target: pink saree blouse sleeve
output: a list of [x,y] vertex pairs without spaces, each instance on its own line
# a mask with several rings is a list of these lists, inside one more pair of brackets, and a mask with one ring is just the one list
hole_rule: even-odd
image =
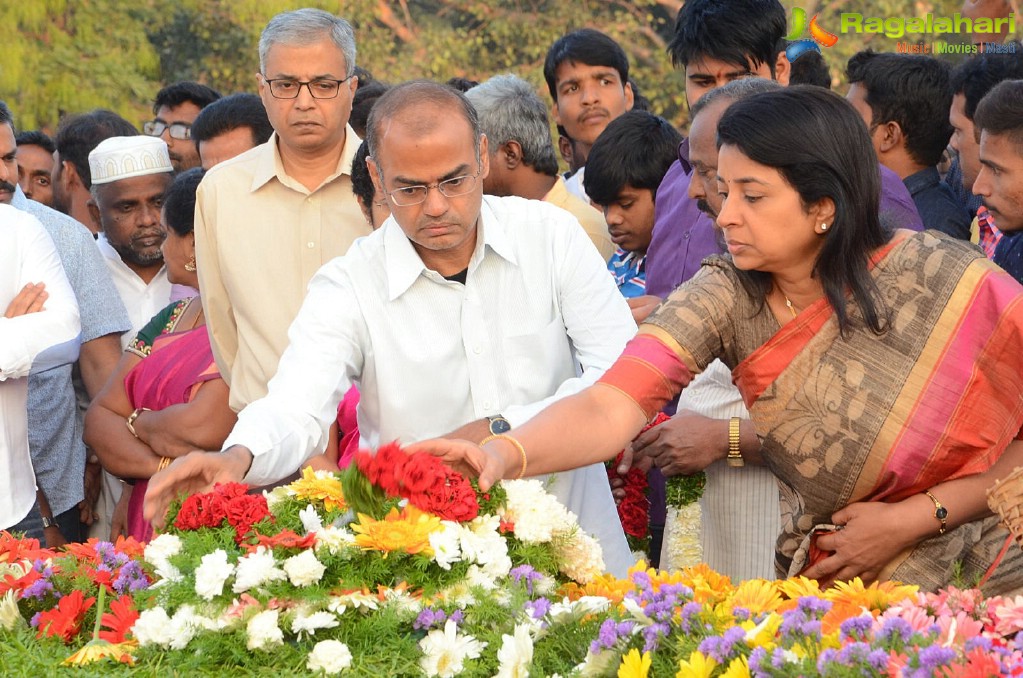
[[634,401],[650,420],[656,415],[692,380],[692,373],[674,349],[652,334],[640,333],[628,343],[622,355],[604,374],[597,383],[616,389]]

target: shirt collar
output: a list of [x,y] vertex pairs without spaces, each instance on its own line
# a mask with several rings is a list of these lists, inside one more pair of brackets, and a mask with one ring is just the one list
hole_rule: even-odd
[[[428,271],[412,244],[394,218],[390,216],[382,225],[384,245],[384,263],[387,279],[389,300],[393,301],[406,292],[419,277]],[[471,273],[479,266],[486,254],[487,248],[513,265],[518,265],[514,247],[502,223],[495,213],[490,201],[499,199],[488,196],[484,196],[477,228],[477,243],[468,267]]]
[[914,196],[922,190],[938,185],[940,181],[940,175],[935,167],[928,167],[906,177],[903,182],[910,194]]
[[[278,135],[274,132],[266,143],[259,147],[250,190],[254,192],[275,178],[284,185],[304,193],[311,193],[307,189],[288,175],[284,168],[278,145]],[[337,166],[334,173],[327,177],[321,185],[329,183],[341,175],[350,175],[353,160],[362,142],[350,125],[346,125],[346,132],[345,143]]]
[[11,206],[21,210],[23,210],[28,207],[28,199],[23,192],[19,184],[15,183],[15,188],[11,202]]

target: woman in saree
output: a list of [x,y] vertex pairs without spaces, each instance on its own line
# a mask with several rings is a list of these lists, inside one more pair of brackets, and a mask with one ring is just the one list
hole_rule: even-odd
[[[176,458],[196,449],[216,449],[222,444],[237,418],[228,405],[228,389],[214,363],[199,296],[172,303],[155,316],[138,334],[125,351],[117,369],[87,411],[84,437],[108,472],[128,482],[127,534],[142,541],[150,539],[153,529],[142,517],[142,505],[149,478]],[[198,167],[178,175],[166,193],[161,218],[167,235],[162,248],[170,282],[198,288],[194,245],[193,224],[196,190],[205,172]]]
[[820,581],[892,579],[934,590],[952,582],[957,573],[970,584],[984,579],[987,594],[1006,593],[1023,589],[1023,550],[1006,550],[1008,533],[987,508],[984,491],[1022,462],[1023,288],[975,249],[934,232],[888,231],[878,220],[879,176],[867,129],[846,100],[821,88],[794,87],[733,103],[718,125],[718,188],[725,200],[718,221],[730,255],[707,259],[698,275],[677,289],[642,326],[622,356],[592,388],[555,403],[527,423],[478,447],[465,441],[429,440],[409,450],[431,450],[459,469],[479,475],[481,488],[497,480],[557,471],[611,458],[671,399],[716,357],[729,366],[763,445],[746,463],[766,463],[781,481],[783,517],[775,555],[779,576],[802,574]]

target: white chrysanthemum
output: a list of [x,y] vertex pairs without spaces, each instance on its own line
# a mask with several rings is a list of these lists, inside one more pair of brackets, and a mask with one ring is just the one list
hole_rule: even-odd
[[465,560],[483,565],[494,563],[499,566],[491,569],[495,578],[506,575],[507,571],[502,572],[503,565],[507,562],[509,571],[511,566],[508,556],[507,540],[498,533],[500,518],[495,515],[478,517],[466,525],[462,526],[460,533],[460,546]]
[[18,597],[16,592],[11,588],[0,599],[0,628],[7,630],[12,630],[20,625],[24,625],[24,619],[20,612],[17,601]]
[[341,641],[333,640],[325,640],[317,643],[309,655],[307,662],[307,668],[312,672],[322,671],[327,674],[336,674],[350,667],[352,663],[352,655],[347,645]]
[[520,624],[515,627],[513,635],[502,634],[502,645],[498,653],[499,669],[495,678],[528,678],[529,674],[528,668],[533,658],[533,642],[528,625]]
[[182,546],[180,538],[175,535],[165,533],[159,535],[147,544],[144,551],[144,560],[154,566],[155,574],[161,579],[172,581],[179,581],[182,577],[180,571],[168,562],[170,558],[180,553]]
[[328,609],[338,615],[342,615],[346,610],[350,609],[354,610],[361,609],[364,611],[376,610],[379,606],[377,598],[370,594],[359,592],[352,592],[343,595],[331,597],[330,601],[328,605]]
[[169,632],[172,637],[169,648],[173,650],[183,650],[202,627],[202,622],[192,606],[187,604],[181,606],[170,619]]
[[257,614],[249,620],[246,629],[248,650],[268,650],[283,644],[283,633],[278,625],[279,610],[266,610]]
[[514,533],[517,538],[528,543],[546,543],[551,541],[554,536],[572,529],[577,523],[576,517],[552,495],[546,491],[542,483],[537,480],[502,481],[502,486],[508,495],[503,519],[515,525]]
[[318,630],[337,627],[340,623],[337,617],[332,613],[325,611],[320,611],[308,614],[300,610],[293,620],[291,630],[295,634],[301,639],[305,633],[311,636]]
[[558,549],[558,553],[561,564],[560,571],[574,580],[582,584],[588,583],[604,572],[605,568],[600,545],[595,539],[581,530],[577,530],[574,536],[563,543]]
[[316,511],[314,507],[310,504],[299,512],[299,518],[302,523],[305,534],[319,532],[323,527],[322,519]]
[[288,485],[275,487],[272,491],[263,490],[263,495],[267,502],[268,509],[272,512],[277,504],[289,498],[296,496],[297,493]]
[[331,554],[335,555],[347,548],[351,546],[355,543],[355,536],[351,531],[341,527],[329,526],[325,526],[316,532],[316,542],[313,550],[319,552],[325,549]]
[[141,647],[156,645],[165,648],[169,646],[173,639],[171,632],[170,618],[162,607],[155,607],[142,611],[132,627],[131,632]]
[[435,629],[431,631],[419,643],[424,655],[420,662],[420,666],[426,675],[432,677],[449,678],[462,672],[465,660],[478,658],[487,644],[470,635],[459,635],[455,622],[448,619],[443,630]]
[[285,580],[288,574],[276,566],[276,562],[272,553],[263,546],[259,546],[256,551],[239,559],[237,565],[235,575],[235,582],[232,589],[234,593],[242,593],[254,587],[273,581]]
[[434,555],[434,560],[443,570],[450,570],[452,564],[458,562],[462,555],[460,545],[460,536],[462,529],[459,524],[451,521],[442,521],[440,529],[434,531],[429,534],[429,543]]
[[327,568],[315,557],[313,551],[305,550],[300,553],[285,560],[283,564],[283,568],[292,584],[298,587],[305,587],[319,582]]
[[583,662],[576,666],[573,673],[584,676],[592,676],[605,675],[609,673],[611,668],[611,663],[618,660],[618,654],[610,650],[605,650],[595,654],[589,651]]
[[203,556],[200,564],[195,571],[195,590],[197,595],[208,601],[222,594],[225,582],[234,573],[234,566],[228,562],[228,555],[223,549],[218,549],[212,553]]

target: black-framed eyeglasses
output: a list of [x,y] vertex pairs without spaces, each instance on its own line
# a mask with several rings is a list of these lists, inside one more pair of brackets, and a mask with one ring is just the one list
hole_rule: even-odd
[[187,140],[191,139],[191,124],[178,122],[169,125],[163,121],[157,120],[148,121],[143,124],[143,130],[145,135],[156,137],[160,137],[166,129],[172,139]]
[[475,188],[480,171],[479,169],[476,174],[459,176],[436,183],[427,185],[417,185],[401,187],[390,191],[384,191],[397,206],[410,206],[422,203],[426,200],[430,189],[435,188],[444,196],[450,198],[457,197],[469,193]]
[[296,99],[304,85],[314,99],[331,99],[337,96],[341,85],[351,79],[353,75],[341,80],[322,78],[309,81],[302,81],[286,78],[268,79],[264,74],[263,78],[268,85],[272,96],[279,99]]

